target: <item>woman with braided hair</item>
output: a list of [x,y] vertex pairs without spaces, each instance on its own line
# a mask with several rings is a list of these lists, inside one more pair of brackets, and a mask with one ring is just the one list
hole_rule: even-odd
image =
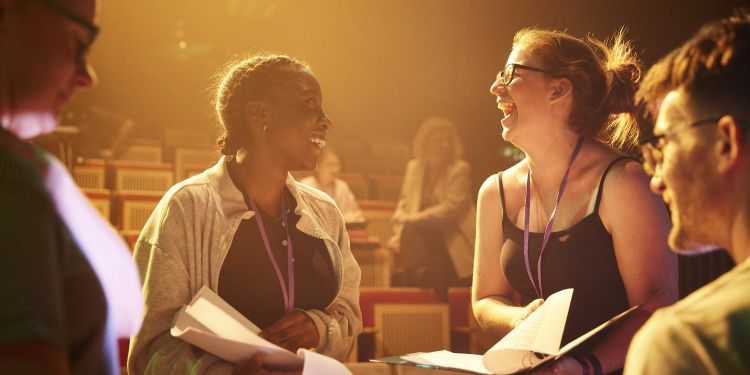
[[[562,340],[564,345],[620,312],[661,292],[647,307],[648,311],[673,303],[677,297],[676,260],[667,247],[669,220],[665,207],[649,190],[647,177],[638,163],[625,155],[636,146],[638,131],[632,116],[636,110],[633,99],[641,67],[621,32],[608,44],[591,38],[581,39],[559,31],[524,29],[517,33],[507,62],[490,89],[504,117],[500,122],[503,138],[523,151],[526,157],[517,164],[487,179],[479,191],[473,291],[473,310],[481,326],[501,336],[519,324],[551,294],[565,288],[575,288]],[[554,368],[542,370],[557,373],[583,374],[615,372],[622,368],[628,344],[633,334],[648,316],[647,311],[624,322],[603,339],[556,363]]]
[[317,190],[299,183],[291,177],[290,170],[312,170],[325,145],[327,132],[332,123],[323,111],[320,86],[308,66],[290,57],[279,55],[259,55],[231,64],[216,90],[215,107],[223,132],[219,139],[222,156],[218,163],[204,172],[179,183],[168,191],[146,224],[136,244],[134,256],[141,270],[147,307],[142,330],[131,343],[128,370],[132,373],[226,373],[240,369],[169,334],[174,315],[203,287],[207,286],[260,328],[262,337],[293,352],[300,348],[313,348],[318,352],[341,360],[347,355],[362,327],[358,292],[360,271],[351,253],[342,217],[331,198]]

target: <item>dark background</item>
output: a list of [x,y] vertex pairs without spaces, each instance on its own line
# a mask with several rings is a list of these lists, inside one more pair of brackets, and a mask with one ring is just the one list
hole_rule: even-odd
[[216,127],[210,105],[211,89],[216,72],[234,55],[257,51],[281,52],[303,59],[311,65],[323,87],[324,107],[334,122],[330,142],[386,140],[393,139],[410,142],[423,118],[432,115],[442,115],[456,122],[467,150],[466,158],[473,167],[477,186],[487,176],[512,162],[504,156],[507,146],[500,138],[499,121],[501,116],[488,89],[497,71],[505,64],[514,32],[526,26],[561,29],[578,36],[608,37],[624,25],[647,66],[691,35],[702,23],[729,15],[734,8],[748,5],[740,0],[660,1],[612,1],[576,0],[572,1],[446,0],[332,0],[304,1],[258,0],[104,0],[101,13],[102,32],[90,56],[100,79],[96,87],[78,95],[63,116],[63,123],[74,125],[88,108],[95,107],[132,119],[137,126],[131,136],[160,138],[164,128],[185,128],[205,130],[207,139],[215,137]]

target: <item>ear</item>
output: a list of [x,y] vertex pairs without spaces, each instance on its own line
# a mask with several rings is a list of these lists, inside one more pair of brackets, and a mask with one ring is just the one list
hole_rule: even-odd
[[570,95],[572,91],[572,83],[568,79],[562,78],[552,79],[550,85],[550,96],[549,98],[550,102],[557,102]]
[[739,165],[743,150],[744,145],[742,141],[743,131],[739,123],[731,115],[726,115],[720,119],[717,126],[718,138],[716,147],[717,157],[717,170],[721,173],[726,173],[730,172]]

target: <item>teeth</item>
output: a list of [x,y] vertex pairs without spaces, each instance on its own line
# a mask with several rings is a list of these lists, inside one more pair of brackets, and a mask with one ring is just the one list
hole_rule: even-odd
[[515,110],[515,106],[513,105],[499,105],[498,107],[503,113],[506,117],[510,114],[512,114]]
[[313,137],[309,138],[309,141],[319,147],[320,149],[324,149],[326,145],[326,140],[322,138],[316,137]]

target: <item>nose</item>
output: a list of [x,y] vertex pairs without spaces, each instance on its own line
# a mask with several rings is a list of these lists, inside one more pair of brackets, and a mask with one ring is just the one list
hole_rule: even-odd
[[494,95],[499,96],[501,92],[505,90],[507,88],[501,82],[500,84],[500,80],[498,77],[492,84],[490,88],[490,93]]
[[333,123],[331,119],[323,112],[321,112],[321,116],[320,121],[324,126],[326,130],[331,129],[329,128],[333,127]]
[[83,61],[78,63],[77,69],[75,77],[75,82],[76,86],[84,88],[88,88],[96,84],[97,80],[97,76],[94,70],[92,65],[87,61]]

